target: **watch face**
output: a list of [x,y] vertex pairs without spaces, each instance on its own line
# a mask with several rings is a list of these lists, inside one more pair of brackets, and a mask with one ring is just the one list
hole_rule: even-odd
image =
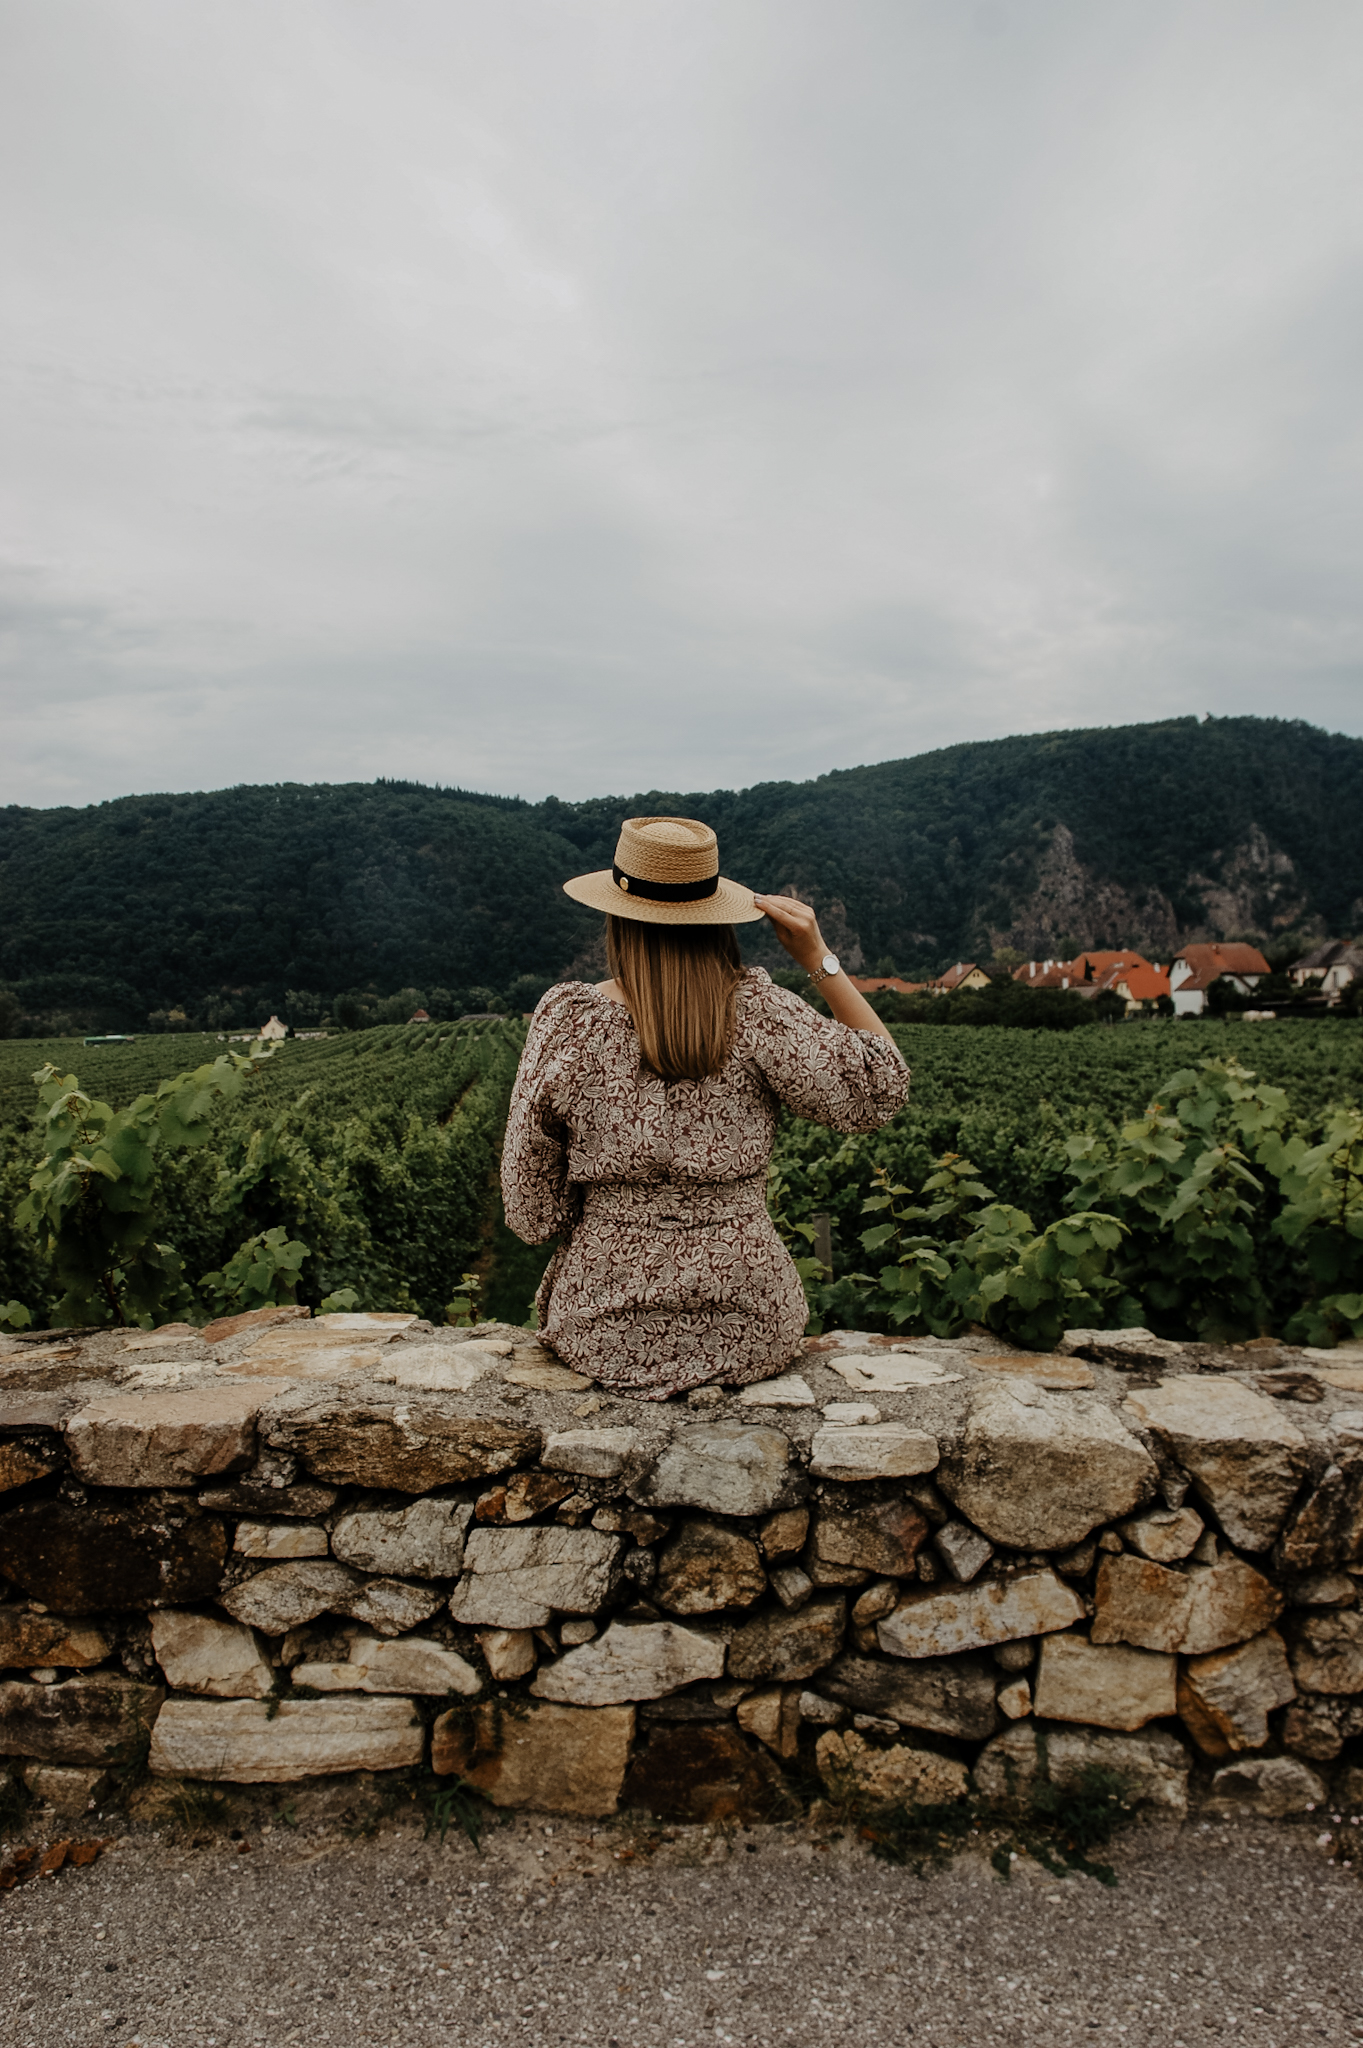
[[839,972],[840,964],[837,956],[829,953],[824,955],[821,964],[826,974],[833,975]]

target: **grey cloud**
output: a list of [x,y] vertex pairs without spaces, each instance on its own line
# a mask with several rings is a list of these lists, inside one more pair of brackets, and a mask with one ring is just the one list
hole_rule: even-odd
[[6,733],[0,801],[78,802],[135,788],[406,774],[534,795],[746,784],[1007,732],[1207,710],[1285,712],[1360,731],[1359,422],[1362,20],[1329,0],[1248,9],[1238,0],[990,0],[955,8],[930,0],[754,0],[548,1],[333,0],[186,10],[173,0],[73,0],[58,13],[0,0],[0,252],[7,283],[0,368],[0,622]]

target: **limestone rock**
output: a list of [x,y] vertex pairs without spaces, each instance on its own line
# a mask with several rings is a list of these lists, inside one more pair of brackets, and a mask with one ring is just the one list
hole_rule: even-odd
[[803,1548],[808,1534],[810,1513],[806,1507],[781,1511],[770,1516],[764,1521],[759,1532],[759,1540],[763,1553],[768,1560],[774,1562],[797,1555]]
[[359,1399],[351,1401],[330,1394],[266,1413],[261,1425],[270,1448],[293,1453],[313,1476],[328,1481],[421,1495],[446,1485],[492,1475],[535,1459],[540,1449],[541,1431],[488,1418],[464,1418],[434,1398],[385,1404]]
[[88,1482],[104,1487],[155,1488],[191,1486],[200,1477],[230,1472],[249,1463],[255,1450],[257,1416],[264,1401],[283,1386],[207,1386],[185,1391],[126,1392],[91,1402],[70,1417],[65,1436],[74,1469]]
[[439,1588],[389,1577],[369,1578],[350,1599],[344,1611],[355,1619],[366,1623],[382,1635],[391,1637],[400,1635],[430,1619],[442,1603],[444,1596]]
[[936,1438],[896,1421],[867,1426],[851,1427],[825,1427],[817,1433],[812,1443],[810,1471],[816,1477],[847,1482],[915,1475],[934,1470],[940,1461]]
[[471,1724],[446,1713],[435,1722],[432,1739],[432,1769],[441,1775],[457,1772],[494,1805],[601,1818],[616,1811],[633,1741],[636,1711],[631,1705],[586,1709],[535,1701],[517,1715],[499,1713],[491,1701],[475,1709]]
[[258,1338],[240,1355],[220,1369],[224,1379],[251,1381],[269,1377],[288,1387],[298,1382],[334,1383],[369,1372],[378,1379],[384,1355],[372,1340],[349,1340],[333,1337],[328,1341],[310,1326],[305,1330],[287,1330]]
[[792,1688],[774,1687],[751,1693],[737,1705],[736,1716],[740,1728],[760,1741],[778,1757],[789,1761],[797,1754],[801,1716],[798,1692]]
[[1176,1659],[1170,1655],[1124,1646],[1100,1646],[1079,1635],[1063,1633],[1044,1638],[1034,1698],[1035,1713],[1042,1718],[1128,1731],[1137,1729],[1154,1719],[1173,1715],[1176,1708]]
[[1128,1554],[1104,1556],[1097,1575],[1092,1640],[1100,1644],[1122,1642],[1151,1650],[1199,1655],[1246,1640],[1272,1626],[1283,1609],[1283,1596],[1262,1575],[1233,1555],[1212,1566],[1181,1573]]
[[592,1528],[611,1534],[628,1534],[641,1546],[652,1545],[670,1532],[672,1525],[668,1519],[651,1515],[639,1509],[609,1505],[597,1509],[591,1516]]
[[855,1711],[928,1732],[976,1742],[989,1738],[997,1726],[994,1674],[984,1659],[974,1654],[891,1663],[879,1658],[843,1655],[819,1675],[820,1691]]
[[507,1383],[543,1392],[560,1393],[583,1393],[590,1389],[593,1383],[589,1377],[573,1372],[546,1354],[541,1360],[522,1360],[518,1355],[502,1375]]
[[818,1771],[835,1798],[857,1798],[880,1804],[936,1805],[949,1802],[966,1794],[969,1782],[966,1765],[928,1750],[917,1750],[898,1743],[886,1749],[872,1747],[855,1731],[840,1733],[830,1730],[819,1738],[815,1751]]
[[815,1397],[806,1380],[796,1373],[789,1372],[764,1381],[744,1386],[737,1395],[738,1405],[762,1407],[811,1407],[816,1405]]
[[686,1523],[661,1555],[652,1597],[670,1612],[688,1615],[711,1613],[727,1608],[751,1606],[765,1591],[767,1581],[755,1543],[727,1527],[709,1522],[693,1521]]
[[1266,1550],[1280,1531],[1306,1466],[1306,1440],[1279,1405],[1235,1380],[1182,1375],[1129,1395],[1124,1408],[1150,1429],[1192,1479],[1196,1491],[1211,1508],[1229,1541],[1251,1551]]
[[1363,1559],[1363,1449],[1343,1449],[1284,1532],[1276,1556],[1282,1569],[1295,1572],[1321,1572]]
[[1069,1628],[1084,1615],[1083,1603],[1075,1592],[1050,1570],[1031,1570],[1009,1578],[993,1578],[964,1586],[938,1587],[908,1593],[895,1610],[877,1625],[881,1648],[895,1657],[920,1658],[948,1655],[1022,1637],[1029,1637]]
[[493,1681],[511,1681],[524,1676],[534,1669],[536,1661],[534,1633],[528,1629],[488,1629],[479,1632],[477,1638]]
[[337,1334],[365,1334],[375,1341],[386,1343],[410,1330],[419,1321],[415,1313],[392,1311],[330,1311],[318,1314],[309,1327],[325,1341]]
[[1282,1723],[1281,1738],[1284,1749],[1313,1762],[1333,1762],[1348,1739],[1363,1733],[1363,1700],[1357,1696],[1312,1694],[1301,1697],[1289,1706]]
[[790,1611],[794,1611],[805,1605],[815,1590],[813,1580],[797,1565],[782,1565],[774,1568],[770,1574],[770,1586],[783,1607]]
[[331,1534],[333,1555],[362,1571],[427,1579],[454,1578],[463,1567],[465,1536],[473,1513],[469,1505],[444,1493],[433,1493],[400,1508],[362,1507],[342,1515]]
[[1290,1605],[1298,1607],[1352,1607],[1359,1603],[1357,1582],[1345,1572],[1325,1572],[1298,1581],[1293,1585],[1290,1595]]
[[623,1546],[621,1539],[587,1528],[533,1526],[520,1528],[477,1527],[466,1541],[466,1572],[449,1601],[452,1618],[471,1625],[510,1629],[546,1627],[553,1613],[593,1614],[606,1604]]
[[[493,1487],[479,1497],[474,1508],[474,1517],[479,1523],[514,1524],[535,1519],[549,1509],[568,1502],[577,1494],[574,1481],[536,1470],[514,1473],[508,1480]],[[593,1516],[593,1526],[603,1525]]]
[[933,1545],[956,1581],[965,1583],[976,1577],[993,1555],[993,1547],[984,1537],[964,1523],[948,1522],[938,1529],[933,1535]]
[[1025,1549],[1065,1550],[1079,1543],[1095,1526],[1127,1513],[1154,1490],[1159,1472],[1149,1453],[1097,1396],[1052,1396],[1024,1382],[989,1382],[975,1393],[962,1442],[945,1463],[936,1481],[965,1517],[992,1540]]
[[821,1509],[815,1520],[812,1539],[814,1554],[822,1563],[855,1567],[883,1576],[902,1577],[913,1573],[917,1552],[928,1533],[928,1523],[915,1506],[903,1500],[891,1500],[877,1505],[849,1510]]
[[1363,1612],[1355,1610],[1310,1613],[1294,1627],[1290,1659],[1296,1683],[1303,1691],[1326,1694],[1352,1694],[1363,1691]]
[[1235,1647],[1188,1659],[1179,1677],[1178,1712],[1201,1750],[1213,1756],[1262,1747],[1268,1739],[1267,1713],[1294,1700],[1296,1691],[1283,1640],[1276,1631],[1271,1630]]
[[1051,1391],[1092,1390],[1097,1384],[1091,1369],[1073,1357],[1061,1357],[1054,1354],[1016,1353],[999,1355],[968,1354],[966,1360],[973,1369],[990,1377],[1019,1375],[1032,1380],[1036,1385]]
[[[1185,1819],[1187,1811],[1190,1759],[1182,1744],[1166,1731],[1148,1728],[1129,1734],[1074,1728],[1047,1729],[1043,1754],[1051,1782],[1063,1790],[1077,1784],[1092,1766],[1116,1773],[1125,1781],[1129,1802],[1162,1818]],[[1016,1721],[992,1740],[976,1761],[973,1776],[977,1790],[988,1798],[1009,1803],[1014,1793],[1027,1797],[1043,1768],[1038,1756],[1038,1731],[1034,1719]]]
[[40,1764],[27,1765],[22,1774],[24,1782],[31,1796],[42,1805],[52,1808],[59,1818],[75,1820],[80,1819],[97,1805],[109,1784],[108,1772],[101,1767]]
[[823,1362],[851,1387],[860,1391],[887,1393],[908,1391],[917,1387],[939,1385],[960,1381],[961,1373],[944,1371],[941,1358],[930,1353],[890,1355],[850,1354],[826,1357]]
[[197,1494],[198,1505],[204,1509],[231,1514],[271,1519],[280,1517],[312,1519],[330,1514],[339,1497],[339,1489],[314,1483],[304,1482],[288,1486],[254,1478],[243,1478],[230,1486],[208,1489]]
[[636,1747],[621,1799],[628,1808],[640,1808],[664,1821],[714,1825],[729,1821],[768,1821],[787,1797],[781,1772],[766,1750],[751,1743],[734,1725],[685,1723],[647,1726],[646,1739]]
[[156,1604],[183,1604],[210,1597],[217,1593],[227,1552],[227,1538],[222,1523],[177,1493],[150,1494],[78,1501],[58,1496],[22,1501],[0,1515],[0,1574],[54,1611],[71,1615],[144,1609]]
[[495,1370],[498,1362],[494,1355],[480,1354],[481,1347],[470,1345],[456,1351],[453,1347],[428,1345],[420,1347],[393,1346],[391,1353],[379,1354],[380,1362],[370,1373],[375,1382],[434,1393],[468,1392]]
[[1184,1348],[1175,1341],[1159,1338],[1147,1329],[1140,1327],[1115,1330],[1072,1329],[1064,1332],[1056,1349],[1064,1356],[1081,1356],[1124,1369],[1145,1366],[1163,1366],[1177,1363]]
[[164,1696],[164,1688],[138,1683],[117,1672],[81,1675],[53,1685],[15,1680],[0,1683],[0,1738],[7,1753],[53,1763],[107,1767],[121,1757],[134,1753],[154,1722]]
[[719,1514],[745,1516],[766,1514],[780,1503],[790,1484],[790,1443],[781,1431],[745,1422],[697,1423],[682,1429],[653,1465],[629,1489],[631,1499],[643,1506],[688,1506]]
[[1032,1713],[1032,1695],[1030,1681],[1024,1673],[999,1686],[996,1698],[997,1709],[1010,1721],[1016,1721]]
[[592,1478],[611,1478],[619,1475],[638,1444],[638,1431],[623,1427],[594,1430],[581,1429],[551,1434],[546,1438],[540,1462],[546,1469]]
[[54,1467],[53,1461],[42,1458],[35,1451],[20,1443],[0,1442],[0,1493],[14,1490],[48,1474]]
[[1213,1779],[1208,1801],[1208,1811],[1229,1816],[1244,1815],[1267,1819],[1282,1818],[1325,1804],[1327,1788],[1321,1776],[1300,1760],[1287,1756],[1271,1758],[1242,1758],[1219,1769]]
[[268,1635],[281,1635],[324,1613],[350,1614],[352,1601],[365,1584],[361,1576],[344,1564],[321,1560],[300,1560],[268,1568],[221,1594],[219,1603],[233,1618]]
[[171,1699],[162,1708],[152,1733],[149,1768],[153,1775],[200,1778],[237,1783],[272,1783],[341,1772],[395,1770],[418,1765],[424,1752],[424,1729],[409,1699],[349,1696],[315,1700],[285,1700],[277,1704],[244,1700]]
[[310,1312],[306,1306],[289,1304],[259,1308],[220,1318],[210,1323],[197,1333],[203,1342],[209,1345],[224,1344],[242,1333],[259,1331],[283,1323],[293,1323],[309,1320]]
[[846,1621],[846,1601],[837,1597],[812,1600],[797,1611],[771,1611],[748,1622],[736,1632],[729,1646],[728,1672],[734,1679],[790,1682],[810,1676],[831,1661],[841,1647]]
[[1194,1550],[1204,1531],[1204,1521],[1190,1508],[1152,1510],[1121,1525],[1120,1533],[1129,1547],[1145,1558],[1161,1564],[1173,1564],[1185,1558]]
[[152,1617],[152,1643],[158,1664],[173,1690],[218,1698],[265,1698],[273,1690],[273,1674],[252,1629],[191,1611],[161,1608]]
[[233,1548],[238,1554],[278,1561],[309,1557],[324,1557],[329,1553],[326,1528],[300,1521],[273,1523],[243,1520],[237,1525]]
[[[102,1663],[112,1654],[113,1642],[108,1634],[92,1625],[53,1614],[35,1614],[23,1608],[0,1605],[0,1669],[44,1667],[82,1669]],[[0,1731],[0,1753],[3,1749],[3,1735]]]
[[396,1642],[358,1636],[352,1640],[348,1661],[338,1664],[299,1663],[292,1671],[292,1684],[324,1692],[357,1691],[380,1694],[474,1695],[482,1691],[482,1679],[463,1657],[432,1640],[408,1636]]
[[723,1640],[667,1622],[634,1625],[611,1623],[601,1637],[572,1650],[552,1664],[542,1665],[530,1689],[536,1697],[584,1707],[608,1706],[662,1697],[692,1683],[723,1676],[725,1653]]

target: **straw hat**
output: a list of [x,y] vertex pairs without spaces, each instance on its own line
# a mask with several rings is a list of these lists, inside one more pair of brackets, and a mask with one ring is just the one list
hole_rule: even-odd
[[567,895],[599,911],[647,922],[694,925],[751,922],[762,918],[751,891],[719,875],[716,834],[700,820],[670,817],[644,817],[623,821],[613,868],[577,877],[562,884]]

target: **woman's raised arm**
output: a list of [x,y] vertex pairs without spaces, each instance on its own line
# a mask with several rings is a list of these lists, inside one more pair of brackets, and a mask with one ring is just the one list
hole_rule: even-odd
[[765,913],[785,951],[810,975],[820,975],[818,985],[836,1020],[854,1029],[873,1032],[893,1042],[890,1031],[841,969],[830,975],[821,975],[822,960],[830,951],[822,937],[814,910],[797,899],[781,896],[755,895],[753,901]]

